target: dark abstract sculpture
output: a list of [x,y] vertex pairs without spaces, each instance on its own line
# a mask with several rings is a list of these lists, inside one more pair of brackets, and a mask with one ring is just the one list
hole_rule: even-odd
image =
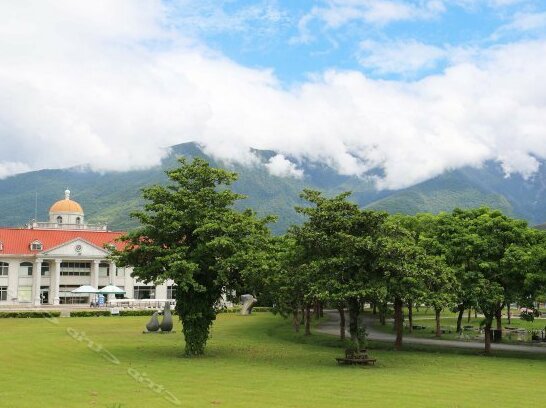
[[164,332],[169,332],[172,330],[173,326],[173,322],[172,315],[169,302],[165,302],[165,304],[163,314],[163,319],[160,325],[161,331]]
[[241,295],[240,299],[242,304],[242,307],[240,313],[242,315],[250,315],[252,311],[252,309],[257,302],[257,299],[253,296],[249,294],[243,294],[245,295]]
[[148,332],[156,332],[158,331],[160,327],[158,319],[158,312],[154,312],[150,320],[146,325],[146,328]]

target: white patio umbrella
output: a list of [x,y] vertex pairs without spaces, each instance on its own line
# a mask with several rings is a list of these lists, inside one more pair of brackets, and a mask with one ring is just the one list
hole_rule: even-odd
[[98,290],[92,286],[88,285],[83,285],[70,292],[73,293],[77,293],[90,294],[94,294],[98,293]]
[[107,285],[109,286],[103,287],[104,288],[98,290],[97,293],[104,294],[124,294],[127,292],[122,289],[116,286],[112,285]]

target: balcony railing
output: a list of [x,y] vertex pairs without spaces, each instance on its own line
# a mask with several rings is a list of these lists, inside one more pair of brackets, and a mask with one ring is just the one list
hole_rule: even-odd
[[69,230],[80,230],[103,231],[107,231],[107,224],[63,224],[48,222],[34,222],[29,225],[29,229],[46,229]]

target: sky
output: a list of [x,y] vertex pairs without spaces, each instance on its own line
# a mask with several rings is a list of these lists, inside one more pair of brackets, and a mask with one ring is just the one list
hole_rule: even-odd
[[273,174],[286,177],[306,177],[297,163],[302,160],[320,161],[333,167],[341,174],[364,177],[373,170],[377,188],[397,189],[410,186],[451,170],[466,166],[480,167],[485,161],[497,161],[508,176],[516,173],[532,178],[546,154],[546,0],[215,0],[96,0],[82,1],[36,0],[0,1],[0,178],[42,168],[61,168],[85,164],[93,171],[124,171],[157,165],[174,144],[196,140],[215,158],[259,166],[251,148],[276,150],[278,154],[264,165]]

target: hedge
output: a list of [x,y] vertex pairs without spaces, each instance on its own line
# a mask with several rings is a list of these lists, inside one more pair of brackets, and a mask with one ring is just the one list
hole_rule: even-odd
[[14,312],[0,312],[0,318],[44,318],[57,317],[61,316],[59,311],[16,311]]
[[92,317],[107,316],[111,316],[111,312],[108,310],[86,310],[84,311],[74,311],[70,312],[70,317]]

